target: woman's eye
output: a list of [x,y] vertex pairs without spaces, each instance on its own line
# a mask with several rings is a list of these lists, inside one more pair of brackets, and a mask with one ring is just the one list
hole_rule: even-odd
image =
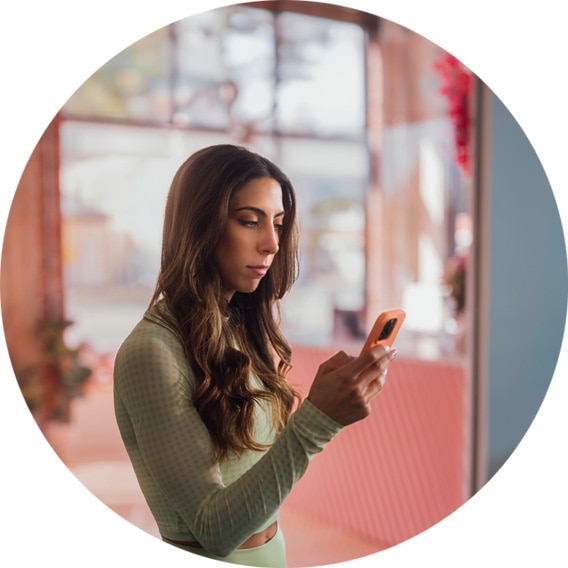
[[241,220],[240,222],[243,226],[248,227],[256,227],[258,226],[258,222],[253,220]]
[[281,232],[283,228],[283,224],[275,224],[274,227],[277,232]]

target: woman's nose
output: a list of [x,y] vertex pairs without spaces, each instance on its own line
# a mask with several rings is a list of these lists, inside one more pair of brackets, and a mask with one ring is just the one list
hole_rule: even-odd
[[270,254],[276,254],[279,249],[279,237],[277,229],[273,228],[268,228],[263,236],[263,239],[260,245],[262,252]]

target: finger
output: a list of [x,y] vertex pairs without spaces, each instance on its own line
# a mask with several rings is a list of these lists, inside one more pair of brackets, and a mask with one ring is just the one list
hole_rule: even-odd
[[385,384],[388,371],[388,368],[384,370],[379,379],[379,382],[381,389],[383,388]]
[[366,398],[368,405],[372,398],[378,394],[382,390],[384,386],[386,381],[386,376],[388,371],[386,368],[381,375],[370,382],[367,387],[366,394]]
[[396,357],[397,351],[394,349],[390,351],[389,355],[381,358],[376,365],[371,365],[360,374],[358,380],[358,384],[365,388],[365,384],[367,387],[374,382],[379,383],[381,388],[383,387],[386,381],[386,377],[388,372],[388,367],[392,361]]
[[396,349],[391,349],[387,346],[378,346],[368,350],[349,364],[349,371],[353,373],[356,381],[363,383],[369,383],[381,374],[396,355]]
[[328,372],[333,371],[342,367],[346,365],[351,362],[354,358],[346,353],[345,351],[339,351],[320,365],[319,368],[322,372]]
[[352,360],[350,364],[350,371],[357,374],[366,369],[367,367],[376,363],[383,357],[387,356],[390,352],[390,348],[387,346],[380,345],[369,349]]

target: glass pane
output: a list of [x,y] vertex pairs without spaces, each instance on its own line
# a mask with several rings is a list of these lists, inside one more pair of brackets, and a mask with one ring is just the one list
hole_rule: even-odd
[[319,136],[361,136],[365,127],[365,70],[364,66],[365,34],[359,26],[347,23],[290,13],[283,13],[278,18],[278,73],[277,118],[278,129],[288,134],[311,134]]
[[167,28],[163,28],[147,36],[126,49],[110,60],[92,75],[74,94],[63,107],[62,112],[66,116],[128,120],[157,123],[169,123],[171,115],[169,88],[169,41]]
[[[187,131],[65,121],[61,130],[61,180],[66,307],[69,318],[76,322],[68,332],[71,345],[86,341],[102,352],[113,351],[135,323],[149,301],[159,268],[162,214],[169,183],[182,161],[197,149],[213,144],[234,141],[224,133]],[[269,137],[258,137],[251,149],[262,153],[279,163],[292,179],[296,189],[301,228],[301,277],[287,298],[284,325],[287,336],[295,342],[324,343],[333,339],[336,314],[354,314],[365,305],[364,216],[368,169],[368,155],[365,145],[358,143],[281,138],[277,144]]]
[[288,338],[295,343],[322,345],[334,340],[344,342],[357,336],[358,329],[345,330],[345,322],[359,322],[359,313],[365,308],[365,207],[369,168],[367,147],[362,143],[300,139],[283,137],[280,141],[280,162],[293,181],[297,192],[300,232],[301,269],[299,279],[285,300],[283,327]]
[[[464,277],[460,265],[454,265],[454,261],[466,255],[472,236],[471,218],[467,205],[466,182],[457,170],[454,157],[448,150],[448,121],[443,118],[411,124],[401,124],[385,128],[383,135],[383,155],[381,175],[382,199],[382,213],[377,218],[387,236],[378,246],[378,252],[385,263],[380,279],[383,286],[383,298],[388,305],[402,306],[408,313],[403,336],[408,339],[407,352],[422,358],[436,359],[451,353],[460,353],[456,335],[463,306],[454,304],[454,298],[446,295],[445,280]],[[412,170],[413,175],[404,175]]]
[[85,341],[102,354],[116,349],[147,307],[159,270],[162,214],[169,185],[175,172],[186,157],[201,147],[229,141],[226,136],[166,129],[72,121],[63,121],[61,128],[61,188],[64,277],[67,317],[76,323],[67,332],[71,346]]
[[177,70],[175,98],[176,104],[176,123],[213,128],[228,128],[236,123],[260,131],[265,131],[270,127],[273,106],[274,48],[273,18],[271,13],[263,10],[230,7],[209,11],[180,21],[175,27],[177,39]]

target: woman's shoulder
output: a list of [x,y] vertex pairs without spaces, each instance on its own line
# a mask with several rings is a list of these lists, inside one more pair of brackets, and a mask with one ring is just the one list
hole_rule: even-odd
[[184,359],[184,349],[179,337],[173,325],[165,302],[161,301],[150,307],[122,343],[117,353],[117,359],[135,356],[143,359],[159,356],[171,356],[177,359]]
[[176,389],[182,388],[181,392],[190,392],[194,381],[194,377],[187,359],[182,343],[174,330],[158,317],[155,309],[150,308],[122,343],[116,354],[114,368],[114,385],[117,393],[138,392],[142,386],[147,393],[155,393],[158,388],[170,388],[176,384]]

